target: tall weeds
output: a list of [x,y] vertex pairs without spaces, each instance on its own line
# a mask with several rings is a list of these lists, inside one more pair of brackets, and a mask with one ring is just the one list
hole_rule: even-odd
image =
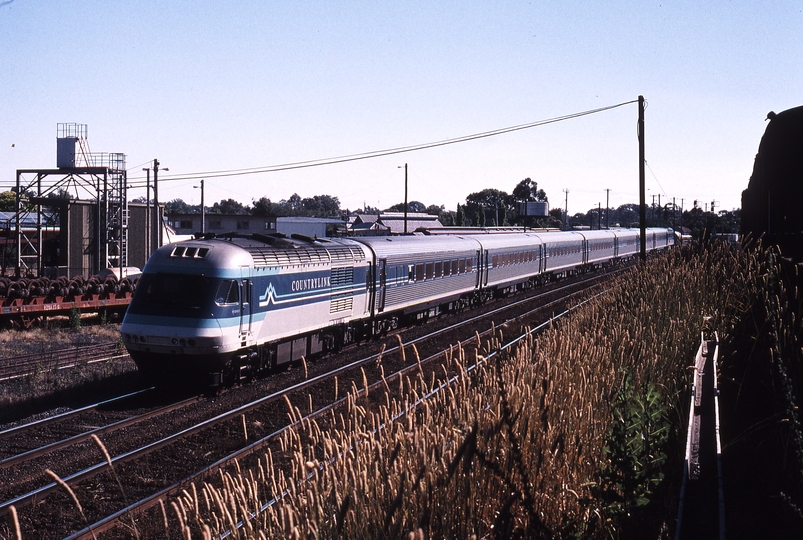
[[[610,292],[591,301],[535,339],[523,339],[516,352],[476,368],[471,375],[447,383],[419,376],[399,382],[401,395],[372,411],[353,385],[346,411],[333,414],[328,429],[310,421],[285,436],[282,445],[293,456],[290,463],[275,464],[269,451],[253,469],[222,472],[216,481],[194,487],[173,501],[170,523],[180,534],[208,538],[230,529],[232,538],[390,538],[441,537],[530,538],[609,537],[618,533],[633,513],[648,505],[664,475],[669,442],[679,425],[688,369],[699,341],[703,315],[710,316],[721,336],[726,336],[758,288],[758,259],[721,246],[702,249],[683,248],[654,259],[615,283]],[[488,352],[455,347],[447,357],[443,372],[463,371]]]

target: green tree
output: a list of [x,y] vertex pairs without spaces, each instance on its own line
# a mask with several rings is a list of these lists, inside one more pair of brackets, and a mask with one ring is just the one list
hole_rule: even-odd
[[165,203],[164,207],[165,209],[165,213],[169,215],[172,214],[191,214],[200,213],[200,208],[188,204],[180,198],[177,198]]
[[291,216],[295,216],[300,215],[303,209],[302,198],[295,192],[289,199],[280,201],[285,206],[284,211],[285,215]]
[[[413,213],[424,213],[428,211],[428,207],[419,201],[408,201],[408,212]],[[385,210],[385,212],[404,212],[404,204],[405,203],[401,202],[390,207]]]
[[513,215],[515,211],[513,206],[514,202],[513,198],[505,192],[492,188],[488,188],[478,192],[472,193],[466,197],[466,206],[465,211],[466,215],[470,221],[482,227],[489,223],[494,225],[504,223],[508,214]]
[[251,214],[257,216],[267,216],[276,215],[274,208],[276,205],[273,204],[269,198],[261,197],[260,199],[252,201],[252,207]]
[[439,215],[443,212],[445,208],[444,205],[430,205],[425,210],[427,214],[432,215]]
[[16,193],[13,191],[5,191],[0,193],[0,211],[7,212],[14,212],[17,210],[16,201]]
[[545,191],[542,189],[538,189],[537,184],[528,177],[518,183],[514,189],[512,194],[515,201],[518,202],[533,202],[535,201],[544,202],[548,201]]
[[317,195],[313,197],[302,199],[301,204],[304,215],[314,217],[340,217],[340,203],[338,198],[328,195]]
[[229,198],[230,199],[225,199],[215,203],[214,204],[209,211],[209,213],[216,214],[241,215],[246,215],[249,213],[249,209],[239,202]]

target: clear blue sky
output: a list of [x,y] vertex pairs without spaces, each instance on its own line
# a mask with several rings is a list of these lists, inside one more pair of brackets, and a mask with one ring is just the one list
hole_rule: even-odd
[[[541,120],[633,100],[641,93],[646,99],[647,195],[671,198],[717,202],[720,209],[738,208],[769,113],[803,105],[803,3],[790,1],[648,1],[418,2],[204,1],[0,0],[0,190],[14,185],[16,168],[55,168],[57,123],[87,123],[92,152],[125,152],[132,182],[143,176],[142,167],[155,157],[169,170],[160,186],[160,199],[200,203],[197,180],[180,178],[198,173],[268,166],[426,143]],[[605,188],[611,189],[611,206],[638,201],[637,105],[632,104],[600,114],[460,144],[342,164],[289,171],[207,179],[206,203],[230,197],[246,204],[264,195],[277,202],[297,192],[302,198],[325,193],[339,198],[343,207],[388,206],[403,201],[403,163],[409,163],[409,199],[453,208],[470,193],[490,186],[510,192],[519,181],[529,176],[547,193],[552,207],[563,207],[566,188],[570,214],[605,203]]]

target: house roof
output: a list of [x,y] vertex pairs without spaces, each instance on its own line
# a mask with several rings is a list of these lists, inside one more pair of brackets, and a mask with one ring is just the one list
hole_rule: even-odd
[[[385,212],[378,215],[374,214],[362,214],[358,215],[350,227],[354,230],[365,230],[369,228],[377,228],[368,226],[377,223],[390,230],[391,233],[398,234],[404,233],[405,227],[405,214],[402,212]],[[409,233],[421,228],[440,228],[442,225],[437,216],[424,213],[407,212],[407,232]]]

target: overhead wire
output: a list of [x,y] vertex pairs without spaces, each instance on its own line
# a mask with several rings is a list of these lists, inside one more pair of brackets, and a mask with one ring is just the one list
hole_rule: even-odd
[[[631,100],[625,102],[561,116],[453,138],[438,141],[334,157],[295,162],[251,168],[225,170],[165,175],[159,177],[159,182],[170,181],[204,179],[267,173],[336,164],[416,151],[486,138],[577,118],[603,112],[637,102],[639,100]],[[144,183],[140,186],[138,180],[144,180],[144,177],[129,177],[129,186],[135,186],[144,187]]]
[[666,192],[659,181],[657,177],[651,168],[649,164],[645,158],[644,162],[647,167],[650,171],[654,179],[655,180],[664,196],[668,196]]

